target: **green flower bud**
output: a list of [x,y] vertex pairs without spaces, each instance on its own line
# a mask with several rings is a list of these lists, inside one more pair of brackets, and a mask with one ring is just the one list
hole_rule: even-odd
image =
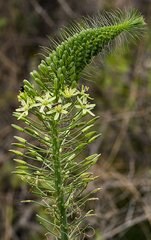
[[33,173],[36,175],[39,176],[44,176],[44,174],[38,171],[37,171]]
[[24,129],[14,124],[11,124],[11,126],[18,130],[22,132],[24,132]]
[[67,58],[66,54],[63,54],[62,56],[62,60],[64,61],[65,64]]
[[102,190],[102,188],[98,188],[94,190],[90,193],[92,194],[98,192],[100,190]]
[[93,178],[86,178],[81,180],[84,182],[88,182],[86,183],[93,181],[95,179]]
[[62,74],[62,71],[61,66],[59,69],[58,67],[57,74],[57,75],[59,79],[61,72]]
[[38,95],[36,91],[35,90],[31,88],[30,91],[31,95],[33,96],[37,96]]
[[18,143],[13,143],[10,145],[15,146],[21,148],[26,148],[26,146],[22,144]]
[[75,80],[77,75],[76,74],[75,72],[74,74],[72,74],[70,79],[72,83],[74,80]]
[[94,165],[97,161],[99,157],[101,154],[97,154],[97,156],[92,160],[91,165]]
[[73,124],[70,126],[70,130],[72,130],[78,127],[78,124]]
[[82,46],[79,50],[78,57],[81,57],[84,58],[82,57],[84,48]]
[[42,89],[44,86],[44,85],[42,81],[40,79],[36,78],[35,77],[35,81]]
[[50,65],[50,66],[55,73],[56,70],[56,65],[52,62]]
[[84,58],[83,57],[79,57],[75,60],[77,60],[77,62],[82,62],[80,61]]
[[69,51],[69,47],[66,43],[65,47],[66,51]]
[[47,66],[43,65],[45,64],[40,64],[38,67],[39,70],[43,75],[48,74],[49,71],[48,70]]
[[52,61],[53,60],[53,56],[51,52],[49,55],[50,60]]
[[72,61],[69,66],[71,69],[74,65],[75,63],[76,62]]
[[36,151],[32,151],[30,152],[26,152],[26,155],[28,155],[32,157],[36,157],[37,156],[37,152]]
[[63,59],[60,59],[59,64],[61,67],[64,66],[64,62]]
[[26,85],[24,85],[24,88],[27,93],[30,93],[30,88]]
[[80,178],[81,176],[81,178],[84,177],[89,177],[94,173],[90,172],[86,172],[86,173],[81,174]]
[[60,48],[57,52],[60,58],[62,57],[63,52],[64,51]]
[[68,45],[73,45],[74,41],[73,37],[69,38],[68,43],[70,44]]
[[70,74],[75,73],[75,66],[73,66],[70,70]]
[[84,149],[87,145],[87,143],[83,143],[79,145],[76,147],[76,150],[79,150],[83,148]]
[[50,57],[46,57],[46,61],[49,66],[52,62],[52,61]]
[[56,55],[54,55],[53,57],[53,61],[56,65],[58,63],[58,59]]
[[28,170],[30,168],[26,166],[18,166],[15,168],[23,170]]
[[59,80],[60,79],[56,78],[54,80],[54,89],[57,90],[59,89]]
[[62,74],[61,73],[59,78],[61,83],[64,84],[64,75]]
[[87,123],[87,127],[88,126],[92,124],[100,118],[99,116],[98,116],[94,118]]
[[73,61],[75,62],[75,52],[73,51],[72,50],[70,54],[73,54],[71,55],[70,56],[70,62]]
[[47,142],[45,140],[41,139],[39,139],[39,141],[40,143],[45,144]]
[[43,119],[42,115],[38,112],[36,112],[36,115],[40,121],[43,121]]
[[102,135],[100,134],[97,135],[91,138],[88,142],[89,144],[93,142],[99,137]]
[[[72,80],[70,81],[73,81],[71,87],[72,89],[76,88],[77,84],[78,83],[74,80],[75,81]],[[72,76],[73,76],[73,75],[72,74]]]
[[42,59],[41,64],[46,66],[47,68],[47,65],[45,61],[43,60]]
[[31,77],[35,80],[36,78],[41,79],[41,77],[39,73],[35,70],[32,70],[34,71],[30,73]]
[[21,175],[26,175],[30,176],[32,175],[24,171],[13,171],[15,172],[11,172],[13,173]]
[[85,122],[82,122],[78,124],[78,127],[81,127],[85,125]]
[[85,138],[88,138],[93,136],[96,132],[97,131],[93,131],[88,133],[85,135]]
[[85,167],[91,164],[91,162],[89,161],[87,162],[86,162],[82,165]]
[[31,84],[30,85],[29,81],[25,80],[23,80],[24,84],[28,86],[29,88],[33,88]]
[[[69,54],[67,50],[65,50],[64,53],[66,57],[67,58]],[[63,56],[62,55],[62,57],[63,57]]]
[[86,127],[82,130],[82,134],[83,133],[89,130],[93,125],[92,123],[92,125]]
[[62,73],[65,74],[66,74],[66,67],[64,66],[62,66]]
[[25,130],[31,134],[38,135],[36,131],[32,129],[25,127]]
[[13,160],[21,164],[25,165],[28,164],[24,161],[19,159],[15,159]]
[[74,44],[76,43],[74,43],[73,51],[76,52],[77,48],[78,47]]
[[85,157],[85,160],[89,160],[88,161],[92,159],[97,156],[98,156],[98,154],[94,154],[90,156],[89,155],[86,159]]
[[15,150],[8,150],[18,156],[23,156],[24,154],[22,152]]
[[27,140],[21,137],[15,136],[14,137],[14,138],[23,143],[27,143]]

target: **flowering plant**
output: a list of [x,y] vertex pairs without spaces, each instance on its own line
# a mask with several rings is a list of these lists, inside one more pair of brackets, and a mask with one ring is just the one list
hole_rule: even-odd
[[[86,217],[94,215],[90,209],[84,216],[79,216],[78,214],[87,201],[98,199],[90,197],[92,193],[96,192],[101,189],[99,187],[86,195],[82,195],[89,182],[98,178],[98,176],[92,177],[92,173],[88,171],[92,165],[96,163],[101,154],[94,154],[85,158],[81,161],[77,161],[79,156],[86,147],[101,136],[91,129],[98,118],[93,112],[95,104],[88,102],[94,100],[89,96],[87,87],[79,84],[79,80],[86,66],[90,64],[95,56],[97,55],[116,38],[121,39],[122,44],[129,39],[133,40],[140,37],[145,24],[143,18],[137,11],[133,10],[122,12],[118,11],[103,15],[98,15],[91,19],[90,18],[83,20],[69,29],[65,29],[61,34],[63,41],[56,44],[53,50],[49,52],[49,56],[38,65],[39,72],[34,70],[31,75],[42,90],[38,91],[26,80],[24,80],[24,86],[18,97],[21,106],[14,111],[14,116],[19,120],[23,121],[28,127],[23,128],[13,124],[14,128],[35,138],[39,144],[35,145],[31,144],[25,138],[14,136],[20,143],[13,143],[12,145],[25,150],[24,151],[10,150],[18,156],[22,156],[25,160],[19,159],[13,159],[20,164],[15,172],[16,174],[20,175],[23,180],[31,185],[37,195],[41,197],[41,203],[37,202],[37,204],[43,207],[50,216],[50,221],[38,215],[42,225],[46,228],[48,232],[54,235],[56,239],[66,240],[71,239],[76,239],[89,225],[89,224],[82,230],[79,226]],[[84,118],[87,114],[93,117],[89,122]]]

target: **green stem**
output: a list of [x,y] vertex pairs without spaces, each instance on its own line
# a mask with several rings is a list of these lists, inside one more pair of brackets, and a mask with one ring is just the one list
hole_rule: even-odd
[[53,150],[54,168],[55,185],[56,193],[56,199],[58,208],[60,212],[60,224],[61,236],[61,240],[68,240],[68,236],[67,221],[66,209],[64,203],[64,194],[62,184],[61,172],[60,155],[59,148],[60,148],[58,132],[58,125],[59,124],[55,123],[52,125],[53,133],[53,137],[52,135],[53,143]]

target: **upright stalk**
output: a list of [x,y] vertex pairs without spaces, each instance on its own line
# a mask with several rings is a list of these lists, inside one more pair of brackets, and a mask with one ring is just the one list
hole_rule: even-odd
[[56,193],[56,201],[58,208],[60,212],[60,218],[61,236],[61,240],[68,240],[68,236],[67,221],[66,210],[64,204],[64,198],[63,185],[61,175],[60,155],[60,150],[59,152],[60,146],[58,132],[58,123],[54,123],[52,128],[53,136],[52,135],[53,143],[53,150],[54,168],[54,174]]

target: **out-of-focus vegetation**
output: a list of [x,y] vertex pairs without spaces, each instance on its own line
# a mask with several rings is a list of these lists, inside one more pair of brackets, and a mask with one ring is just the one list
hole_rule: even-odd
[[[96,115],[100,115],[96,128],[102,132],[102,137],[87,149],[87,154],[97,153],[101,152],[102,156],[96,165],[92,170],[95,175],[100,175],[100,179],[95,182],[95,186],[90,184],[87,191],[91,191],[93,188],[102,187],[103,189],[97,196],[101,199],[94,205],[91,201],[91,206],[97,214],[96,218],[87,219],[96,231],[95,235],[89,238],[91,240],[127,240],[136,239],[147,240],[151,239],[151,42],[151,24],[150,20],[151,8],[151,2],[148,0],[119,1],[115,0],[106,1],[84,0],[80,1],[72,0],[57,1],[39,0],[13,0],[7,1],[1,0],[0,5],[0,119],[0,216],[1,221],[0,230],[0,239],[9,240],[38,240],[47,239],[54,240],[49,236],[44,236],[45,230],[37,223],[36,216],[36,212],[42,211],[33,204],[21,203],[21,200],[35,198],[28,186],[17,177],[10,173],[16,168],[13,159],[13,155],[8,151],[14,135],[18,134],[10,127],[11,122],[15,124],[17,120],[12,117],[12,112],[18,107],[17,96],[19,89],[22,84],[23,78],[32,81],[29,74],[32,69],[36,70],[43,53],[38,46],[45,46],[49,47],[49,41],[47,35],[52,37],[59,32],[57,27],[68,26],[70,21],[87,14],[92,15],[94,11],[128,7],[134,7],[141,11],[145,18],[147,23],[147,29],[146,34],[140,42],[136,45],[132,45],[129,50],[125,53],[106,58],[105,65],[99,68],[93,78],[96,81],[88,83],[90,89],[91,95],[95,97],[96,103]],[[87,235],[93,235],[92,229],[86,233],[85,239],[88,239]],[[84,211],[90,208],[86,205]]]

